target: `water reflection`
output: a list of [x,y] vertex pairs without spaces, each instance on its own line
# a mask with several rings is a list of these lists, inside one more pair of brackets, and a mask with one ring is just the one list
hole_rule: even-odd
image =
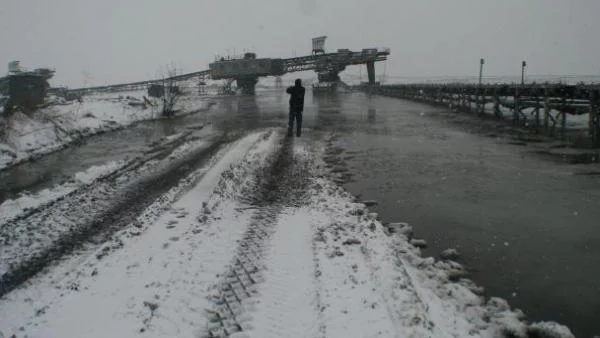
[[315,106],[316,114],[316,122],[315,129],[320,130],[325,130],[330,131],[332,126],[338,124],[342,109],[342,101],[338,93],[313,93],[313,99],[312,101]]
[[214,126],[222,130],[233,131],[243,129],[247,130],[256,128],[260,125],[261,112],[255,96],[232,96],[228,97],[224,97],[211,117]]
[[368,111],[368,120],[369,124],[374,124],[376,121],[376,109],[372,108],[369,108]]
[[161,123],[155,126],[158,128],[151,128],[154,129],[152,133],[157,133],[156,129],[160,128],[161,130],[161,134],[165,136],[169,136],[177,133],[176,122],[172,119],[166,119]]
[[249,129],[254,129],[259,127],[260,123],[261,116],[259,107],[256,96],[240,96],[238,101],[237,110],[238,119],[243,121],[242,127]]

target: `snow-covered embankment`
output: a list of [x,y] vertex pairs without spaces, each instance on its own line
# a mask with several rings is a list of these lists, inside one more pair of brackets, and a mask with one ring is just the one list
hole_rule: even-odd
[[[81,102],[77,101],[65,102],[53,104],[29,114],[18,111],[4,119],[3,136],[0,140],[0,170],[37,157],[59,150],[85,137],[104,132],[120,129],[137,122],[161,118],[160,107],[159,103],[153,106],[144,104],[143,98],[146,91],[131,91],[133,92],[99,93],[83,96]],[[207,109],[211,102],[194,95],[181,97],[176,107],[182,114]]]

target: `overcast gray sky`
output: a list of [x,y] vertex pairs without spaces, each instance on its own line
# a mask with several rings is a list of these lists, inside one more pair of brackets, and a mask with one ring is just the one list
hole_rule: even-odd
[[486,75],[519,75],[521,60],[527,59],[530,74],[561,74],[600,75],[600,46],[598,36],[600,32],[600,0],[263,0],[0,0],[0,61],[4,66],[11,60],[20,60],[24,67],[51,66],[57,70],[53,83],[76,87],[84,84],[97,85],[154,78],[165,64],[173,62],[184,72],[206,69],[216,54],[252,49],[261,56],[286,57],[310,53],[312,36],[327,35],[326,49],[348,48],[358,50],[368,47],[388,46],[393,51],[386,67],[387,75],[420,76],[450,76],[477,75],[479,57],[486,58]]

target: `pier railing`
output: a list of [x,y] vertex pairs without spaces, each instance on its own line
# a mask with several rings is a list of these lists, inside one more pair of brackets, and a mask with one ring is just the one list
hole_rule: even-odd
[[361,90],[369,93],[445,106],[454,111],[494,116],[530,128],[536,132],[549,134],[565,138],[569,136],[585,136],[593,146],[600,147],[600,85],[528,84],[483,84],[396,84],[376,86],[365,85],[357,87]]

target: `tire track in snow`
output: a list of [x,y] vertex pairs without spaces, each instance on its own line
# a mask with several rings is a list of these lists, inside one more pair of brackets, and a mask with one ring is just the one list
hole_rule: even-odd
[[305,207],[283,210],[273,236],[272,244],[266,259],[268,268],[264,272],[265,282],[258,289],[259,297],[251,303],[255,311],[251,312],[252,320],[247,333],[252,337],[270,338],[289,337],[315,337],[319,331],[317,299],[315,280],[315,274],[312,249],[312,227],[310,217],[310,211]]
[[132,222],[140,212],[190,173],[207,163],[223,145],[233,141],[226,136],[214,138],[212,143],[195,150],[183,158],[167,164],[165,168],[141,177],[124,186],[120,183],[118,178],[110,179],[100,184],[87,187],[75,194],[61,199],[54,203],[52,208],[46,208],[25,218],[12,222],[10,229],[5,229],[0,233],[2,245],[0,249],[2,256],[0,260],[0,268],[4,267],[5,271],[0,271],[0,296],[4,295],[43,269],[55,260],[81,247],[90,241],[98,243],[105,241],[111,234]]
[[[236,240],[246,228],[251,212],[230,212],[238,203],[222,196],[223,181],[231,182],[228,173],[233,168],[241,168],[236,173],[243,178],[254,171],[272,151],[271,145],[275,137],[270,132],[252,134],[224,147],[213,157],[208,165],[192,175],[191,188],[174,192],[175,201],[169,211],[163,210],[163,202],[157,200],[151,208],[149,217],[141,216],[137,219],[142,223],[142,231],[134,237],[127,236],[128,230],[116,235],[122,235],[125,246],[112,251],[99,261],[93,251],[81,261],[77,256],[71,257],[74,261],[58,267],[43,280],[35,307],[43,306],[47,311],[43,318],[35,315],[31,323],[30,310],[16,314],[11,321],[0,316],[0,326],[13,328],[13,323],[23,320],[30,336],[71,336],[70,329],[76,332],[73,336],[82,337],[81,331],[94,331],[103,336],[131,336],[125,332],[143,332],[147,335],[164,336],[196,336],[197,320],[208,305],[205,297],[209,292],[208,287],[213,284],[213,278],[229,260],[229,255],[237,246]],[[71,314],[88,307],[92,309],[102,308],[101,313],[86,311],[77,316],[87,324],[70,327],[63,324],[63,318],[68,321]],[[3,305],[22,303],[37,286],[17,291],[9,298],[3,299]],[[205,216],[206,203],[214,197],[213,201],[228,204],[211,212],[209,221],[200,221],[199,216]],[[252,185],[252,181],[242,182],[238,180],[232,195],[243,190],[245,185]],[[77,290],[65,289],[71,284],[76,285]],[[61,270],[69,273],[63,281]],[[103,328],[105,322],[111,323],[112,327]],[[19,330],[19,325],[15,324],[13,333]],[[137,231],[137,227],[132,224],[129,228]],[[156,208],[161,209],[159,214],[155,215]],[[8,307],[0,308],[5,313]]]
[[[306,144],[302,141],[286,138],[271,166],[257,176],[260,183],[259,189],[253,196],[249,196],[245,199],[252,206],[258,208],[239,244],[231,264],[222,275],[222,279],[216,287],[217,293],[213,295],[214,307],[209,313],[209,319],[210,323],[207,329],[206,337],[228,337],[235,333],[246,331],[251,328],[251,319],[248,315],[246,309],[252,307],[252,300],[257,293],[257,286],[263,281],[266,264],[263,262],[267,253],[269,243],[273,235],[282,210],[285,206],[298,206],[303,203],[309,180],[308,162],[300,157],[297,150]],[[300,143],[295,146],[294,142]]]

